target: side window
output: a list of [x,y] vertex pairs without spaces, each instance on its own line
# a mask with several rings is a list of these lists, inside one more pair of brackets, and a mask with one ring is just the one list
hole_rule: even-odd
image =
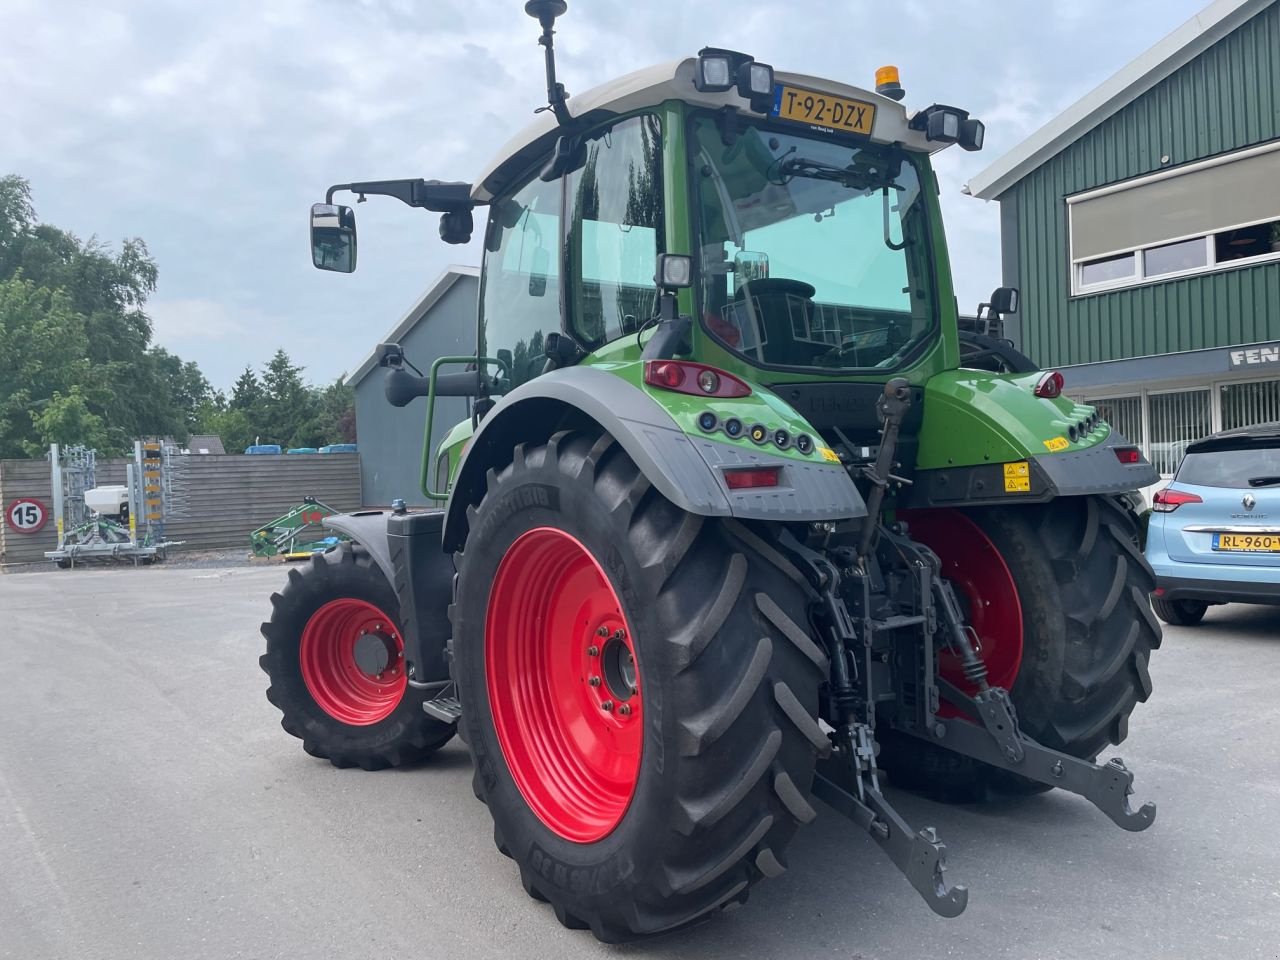
[[574,276],[581,278],[571,286],[569,317],[574,336],[590,349],[635,331],[656,312],[657,293],[653,280],[656,254],[665,249],[661,156],[661,127],[657,117],[645,116],[624,120],[587,143],[585,164],[568,176],[567,187],[571,213],[569,247]]
[[511,370],[510,388],[540,375],[545,364],[544,343],[546,334],[560,330],[561,295],[559,261],[560,239],[560,182],[547,183],[536,178],[512,196],[493,204],[483,263],[479,355],[505,359]]

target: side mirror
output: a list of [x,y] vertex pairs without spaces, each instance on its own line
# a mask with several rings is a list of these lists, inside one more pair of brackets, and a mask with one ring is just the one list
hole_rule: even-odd
[[311,210],[310,229],[313,264],[317,269],[347,273],[353,272],[356,266],[357,239],[354,213],[350,207],[330,204],[314,204]]
[[768,253],[759,252],[741,251],[735,255],[733,262],[734,282],[735,289],[739,289],[749,281],[768,278],[770,274]]
[[995,289],[991,295],[990,306],[995,313],[1002,315],[1017,313],[1019,304],[1019,289],[1012,287],[1001,287]]

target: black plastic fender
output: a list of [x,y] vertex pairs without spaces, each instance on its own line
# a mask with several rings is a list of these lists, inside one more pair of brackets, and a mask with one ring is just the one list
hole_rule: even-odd
[[[866,506],[845,469],[838,464],[812,463],[775,456],[763,449],[727,444],[686,434],[659,403],[615,375],[588,367],[570,367],[550,372],[524,384],[502,398],[485,417],[463,456],[447,508],[443,540],[446,551],[458,550],[465,539],[465,510],[483,494],[486,470],[510,463],[514,445],[524,442],[542,442],[575,411],[591,419],[619,442],[649,481],[662,495],[685,511],[699,515],[788,522],[838,520],[866,516]],[[722,474],[726,466],[784,466],[785,485],[762,490],[729,490]]]
[[448,681],[446,650],[451,630],[448,617],[454,571],[451,554],[444,552],[441,543],[444,515],[442,510],[404,512],[376,510],[329,516],[323,522],[324,526],[345,534],[365,549],[391,584],[400,602],[400,616],[409,680],[416,684]]

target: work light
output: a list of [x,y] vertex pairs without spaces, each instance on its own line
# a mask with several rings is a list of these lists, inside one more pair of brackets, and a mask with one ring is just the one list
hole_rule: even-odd
[[723,92],[732,88],[734,84],[731,58],[728,54],[707,52],[700,55],[697,62],[695,74],[695,88],[702,92]]

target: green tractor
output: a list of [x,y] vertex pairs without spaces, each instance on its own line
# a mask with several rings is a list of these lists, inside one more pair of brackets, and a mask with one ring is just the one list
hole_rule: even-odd
[[428,439],[436,397],[468,396],[472,415],[423,456],[422,490],[440,509],[369,512],[326,519],[351,541],[292,571],[264,628],[269,698],[309,754],[368,770],[420,760],[460,733],[474,761],[474,792],[491,814],[497,848],[515,861],[529,896],[548,902],[561,922],[618,942],[673,929],[746,897],[752,884],[785,870],[787,844],[822,802],[863,828],[937,914],[958,915],[968,892],[944,878],[944,848],[932,828],[912,828],[885,798],[883,777],[947,800],[1060,788],[1084,797],[1125,830],[1148,828],[1155,806],[1131,807],[1132,774],[1118,758],[1095,764],[1100,752],[1124,739],[1131,710],[1152,692],[1147,660],[1162,636],[1147,599],[1153,583],[1126,494],[1157,480],[1141,452],[1000,338],[1000,315],[1016,308],[1016,291],[1001,288],[981,310],[981,329],[961,330],[930,157],[950,145],[979,149],[984,126],[951,105],[907,112],[894,69],[880,71],[875,92],[773,68],[720,48],[621,78],[570,100],[555,74],[552,34],[564,0],[529,0],[525,10],[541,22],[549,102],[473,184],[412,180],[338,184],[312,212],[313,261],[321,270],[354,270],[357,236],[351,207],[333,205],[335,192],[389,196],[438,214],[444,242],[467,242],[476,209],[487,210],[475,354],[437,359],[424,375],[394,343],[381,348],[389,401],[400,406],[425,396]]

